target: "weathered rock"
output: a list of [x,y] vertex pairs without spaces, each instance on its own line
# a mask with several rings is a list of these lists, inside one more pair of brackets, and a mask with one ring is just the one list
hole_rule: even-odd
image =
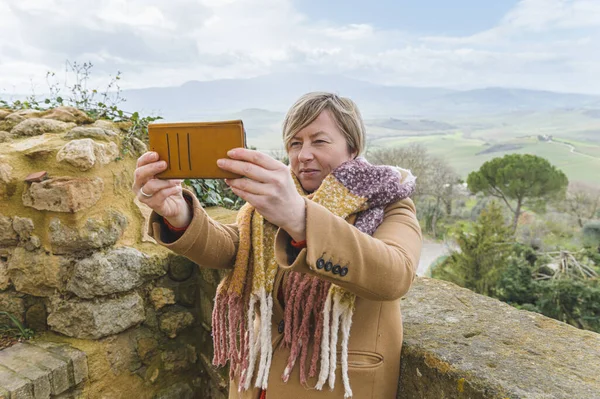
[[109,130],[117,134],[121,133],[121,129],[112,122],[113,121],[100,119],[96,121],[91,125],[89,126],[100,128],[104,130]]
[[143,366],[135,348],[135,338],[137,331],[131,330],[121,334],[115,335],[107,338],[103,341],[106,343],[106,358],[109,362],[111,371],[116,375],[132,372]]
[[536,313],[517,309],[496,299],[477,294],[445,281],[421,277],[416,279],[402,303],[404,333],[398,399],[416,398],[433,399],[450,397],[480,399],[520,398],[595,399],[600,391],[600,334],[579,329]]
[[14,230],[12,226],[12,219],[6,216],[0,215],[0,247],[7,247],[14,246],[18,244],[18,235]]
[[137,340],[136,348],[139,358],[147,365],[151,359],[158,351],[158,347],[159,347],[157,339],[150,337],[142,337]]
[[186,310],[176,309],[170,309],[170,310],[162,314],[159,319],[159,324],[160,330],[166,334],[170,338],[175,338],[179,332],[190,326],[194,324],[195,320],[194,315],[190,312]]
[[156,310],[158,310],[169,304],[175,304],[175,295],[174,291],[168,288],[162,287],[157,287],[152,289],[150,293],[150,298]]
[[151,279],[159,277],[166,274],[161,264],[136,249],[127,247],[111,250],[106,253],[97,253],[76,263],[71,277],[67,285],[67,289],[82,298],[90,298],[128,291]]
[[191,261],[183,256],[171,256],[169,261],[168,268],[168,275],[172,280],[181,282],[186,280],[190,278],[193,274],[195,268],[197,267],[196,264]]
[[18,136],[35,136],[47,133],[64,133],[76,125],[72,123],[67,123],[50,119],[36,118],[32,118],[24,120],[15,126],[11,131],[12,134]]
[[152,399],[193,399],[194,395],[193,391],[187,383],[183,382],[179,382],[175,384],[158,392]]
[[34,235],[32,235],[29,239],[22,244],[24,248],[28,251],[34,251],[40,248],[41,246],[41,242],[40,238]]
[[9,115],[3,120],[7,123],[10,123],[13,127],[17,125],[26,119],[24,116],[20,115],[17,113],[13,113]]
[[89,117],[86,113],[74,107],[66,106],[60,106],[48,111],[43,114],[42,118],[47,119],[52,119],[64,122],[73,122],[79,124],[83,124],[92,123],[93,119]]
[[181,304],[187,307],[194,307],[196,302],[198,287],[197,281],[190,280],[178,285],[176,292],[176,301]]
[[0,120],[4,120],[7,116],[11,114],[12,112],[5,109],[0,109]]
[[123,233],[127,225],[127,221],[126,217],[117,211],[111,210],[103,220],[88,219],[82,228],[73,228],[63,225],[58,218],[54,218],[50,221],[49,228],[49,240],[54,254],[63,254],[94,249],[99,249],[112,246],[116,243]]
[[51,135],[39,135],[41,136],[30,137],[21,139],[16,142],[11,144],[11,147],[16,151],[23,154],[30,154],[39,151],[43,151],[52,148],[51,141]]
[[13,115],[17,115],[22,117],[26,119],[35,118],[41,115],[42,111],[37,110],[33,109],[24,109],[13,112]]
[[14,136],[10,133],[6,131],[0,131],[0,143],[8,142],[12,140]]
[[148,234],[148,229],[147,227],[149,223],[150,216],[153,210],[145,204],[141,203],[136,196],[133,201],[140,213],[144,221],[144,222],[140,224],[140,234],[142,242],[149,242],[157,244],[156,240]]
[[110,299],[98,299],[93,301],[74,299],[68,300],[57,297],[52,298],[49,304],[48,324],[51,329],[71,337],[91,339],[97,339],[121,332],[139,323],[144,320],[144,307],[142,298],[135,292],[118,298]]
[[28,327],[36,331],[42,331],[47,329],[47,313],[45,308],[42,303],[36,303],[28,308],[25,314],[25,321]]
[[23,241],[28,240],[31,236],[32,231],[33,233],[34,228],[34,224],[32,220],[28,218],[18,217],[20,216],[14,216],[12,220],[12,226],[14,230],[18,235],[20,240]]
[[99,140],[109,141],[117,137],[117,134],[112,130],[94,126],[79,126],[74,128],[65,135],[65,139],[74,139],[89,138]]
[[135,137],[132,137],[131,140],[132,145],[134,150],[137,155],[141,155],[148,151],[148,148],[146,144],[141,140]]
[[15,193],[16,187],[16,180],[13,175],[13,167],[6,162],[0,161],[0,197],[11,197]]
[[58,290],[63,288],[62,282],[68,267],[68,261],[62,257],[48,255],[43,252],[29,252],[25,248],[17,247],[14,250],[8,262],[8,272],[11,280],[17,291],[27,293],[35,296],[46,297],[52,295]]
[[4,260],[0,258],[0,291],[3,291],[10,287],[10,278],[8,272],[8,266],[7,261]]
[[118,148],[116,144],[112,142],[105,144],[98,143],[91,139],[88,138],[84,139],[73,140],[68,143],[59,150],[56,158],[58,162],[64,161],[74,166],[83,171],[90,169],[95,165],[104,165],[113,161],[118,155]]
[[161,353],[161,359],[163,362],[165,370],[177,373],[188,370],[196,363],[198,359],[196,349],[194,346],[187,344],[186,344],[172,348],[168,348]]
[[[5,311],[9,313],[22,323],[24,322],[25,308],[24,299],[14,293],[6,292],[2,292],[0,295],[0,310]],[[0,315],[0,325],[9,325],[15,327],[8,317]]]
[[46,210],[58,212],[74,212],[91,207],[99,200],[104,188],[104,184],[102,179],[98,177],[92,179],[86,178],[75,178],[66,176],[46,180],[38,183],[32,183],[29,187],[25,189],[22,196],[23,204],[30,207],[40,210]]
[[48,177],[48,172],[46,171],[42,171],[38,172],[35,172],[28,175],[25,177],[24,181],[29,183],[36,182],[40,182],[46,180]]

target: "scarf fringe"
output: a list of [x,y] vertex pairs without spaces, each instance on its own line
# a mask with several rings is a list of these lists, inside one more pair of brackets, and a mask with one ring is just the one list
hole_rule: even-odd
[[[249,203],[238,212],[239,245],[233,270],[226,276],[218,287],[212,317],[214,353],[213,364],[223,366],[230,361],[230,379],[239,376],[239,391],[248,390],[254,381],[254,387],[267,389],[273,353],[271,338],[274,278],[278,267],[274,253],[274,239],[277,228],[264,219]],[[317,377],[316,390],[322,390],[325,384],[334,389],[338,360],[341,365],[341,376],[345,398],[352,398],[352,393],[348,373],[348,346],[354,310],[355,296],[338,286],[311,276],[291,271],[283,293],[285,304],[283,346],[291,350],[281,378],[287,383],[296,364],[299,363],[300,384],[307,386],[307,379]],[[409,196],[414,190],[415,178],[408,170],[370,165],[366,160],[358,158],[341,165],[326,178],[317,191],[307,197],[331,210],[334,215],[344,218],[356,213],[355,227],[364,233],[371,235],[383,220],[383,208],[387,203]],[[292,176],[300,194],[306,195],[297,179]],[[338,342],[341,346],[340,360],[338,357]],[[312,352],[309,358],[309,349],[312,345]]]

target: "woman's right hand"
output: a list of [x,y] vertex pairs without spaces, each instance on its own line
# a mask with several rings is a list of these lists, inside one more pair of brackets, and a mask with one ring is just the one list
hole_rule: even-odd
[[175,227],[183,227],[188,226],[192,218],[192,212],[188,204],[182,194],[182,180],[178,179],[172,179],[168,180],[155,178],[155,175],[163,171],[167,168],[167,163],[159,158],[157,152],[147,152],[138,158],[136,168],[134,174],[134,181],[132,186],[132,190],[137,197],[139,201],[147,205],[158,214],[164,217]]

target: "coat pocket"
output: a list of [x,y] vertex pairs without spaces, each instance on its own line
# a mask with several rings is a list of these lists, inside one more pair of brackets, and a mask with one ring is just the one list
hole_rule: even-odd
[[[384,359],[382,355],[378,353],[365,351],[349,350],[348,353],[348,368],[358,368],[363,369],[376,368],[382,365]],[[341,363],[341,351],[338,351],[337,356],[337,364],[340,365]]]

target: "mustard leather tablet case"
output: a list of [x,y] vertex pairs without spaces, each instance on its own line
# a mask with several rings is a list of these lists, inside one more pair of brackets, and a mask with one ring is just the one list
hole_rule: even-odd
[[158,153],[161,160],[167,161],[168,169],[155,176],[162,179],[183,178],[212,179],[236,178],[241,176],[225,171],[219,168],[216,163],[219,158],[227,158],[227,151],[233,148],[244,147],[246,143],[244,126],[241,120],[231,121],[182,123],[154,123],[148,125],[150,150]]

